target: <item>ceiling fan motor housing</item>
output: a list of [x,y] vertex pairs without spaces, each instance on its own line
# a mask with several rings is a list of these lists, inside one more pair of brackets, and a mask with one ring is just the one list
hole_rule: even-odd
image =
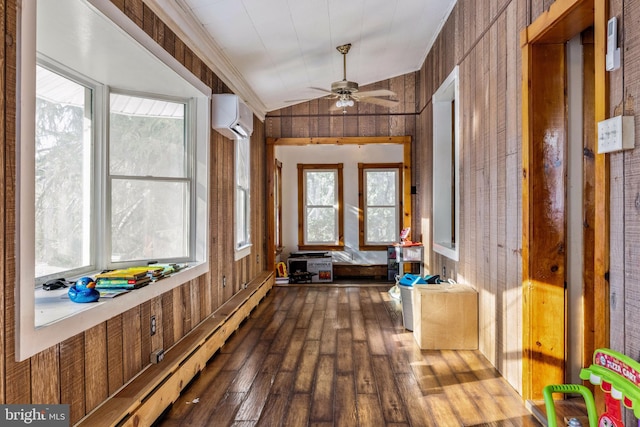
[[342,95],[348,94],[352,94],[358,92],[359,86],[358,88],[358,83],[345,80],[333,82],[331,86],[331,92]]

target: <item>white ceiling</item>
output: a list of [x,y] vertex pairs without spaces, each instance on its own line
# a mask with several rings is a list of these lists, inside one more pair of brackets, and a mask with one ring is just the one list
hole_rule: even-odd
[[353,45],[347,57],[347,79],[356,82],[361,86],[419,70],[428,52],[457,0],[144,0],[212,69],[220,78],[247,102],[258,116],[263,117],[266,112],[295,104],[292,100],[302,100],[324,96],[323,92],[310,88],[319,87],[329,90],[332,82],[343,79],[342,55],[335,48],[349,42]]

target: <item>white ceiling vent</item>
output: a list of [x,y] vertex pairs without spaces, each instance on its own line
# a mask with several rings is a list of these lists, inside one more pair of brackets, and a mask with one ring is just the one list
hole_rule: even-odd
[[253,114],[249,107],[234,94],[212,94],[212,127],[224,136],[231,139],[242,138],[247,138],[251,136],[253,129]]

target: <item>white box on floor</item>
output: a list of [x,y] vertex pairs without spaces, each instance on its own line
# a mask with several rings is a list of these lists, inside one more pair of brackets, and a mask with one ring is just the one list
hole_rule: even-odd
[[413,332],[415,340],[421,349],[438,349],[473,350],[478,348],[478,292],[468,286],[443,284],[433,285],[415,285],[413,291]]

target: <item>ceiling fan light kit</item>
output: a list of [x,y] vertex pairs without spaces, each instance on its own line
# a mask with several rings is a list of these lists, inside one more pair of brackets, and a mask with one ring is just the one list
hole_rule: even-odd
[[336,107],[339,108],[350,107],[354,106],[354,101],[350,99],[338,99],[338,101],[336,103]]

